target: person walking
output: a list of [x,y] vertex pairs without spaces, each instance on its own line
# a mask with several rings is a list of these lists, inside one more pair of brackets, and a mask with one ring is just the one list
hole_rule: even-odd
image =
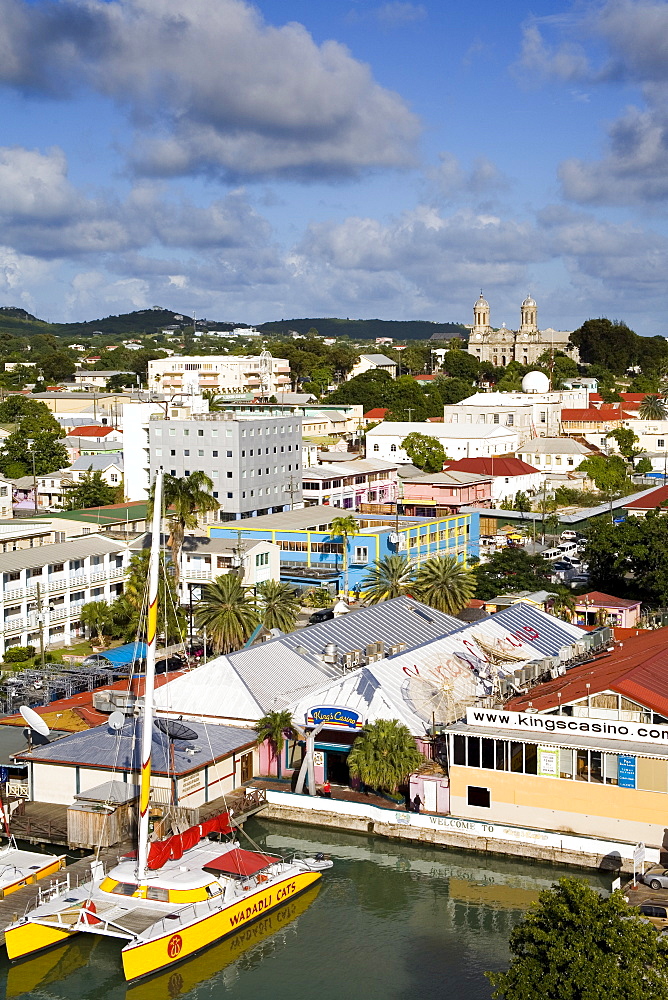
[[322,796],[328,798],[332,798],[331,784],[327,779],[322,786]]
[[413,812],[420,813],[421,809],[422,801],[419,793],[416,793],[412,803],[413,807]]

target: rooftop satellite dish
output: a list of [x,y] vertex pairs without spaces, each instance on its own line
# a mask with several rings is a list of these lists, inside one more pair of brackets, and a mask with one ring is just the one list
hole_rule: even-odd
[[123,712],[119,711],[115,711],[108,717],[108,724],[111,729],[117,731],[121,730],[125,723],[125,716]]
[[33,710],[27,706],[21,706],[19,710],[21,715],[28,727],[37,733],[45,737],[49,735],[50,729],[44,720]]
[[194,731],[179,721],[167,719],[157,719],[155,722],[156,727],[168,736],[172,740],[193,740],[198,738],[198,734]]

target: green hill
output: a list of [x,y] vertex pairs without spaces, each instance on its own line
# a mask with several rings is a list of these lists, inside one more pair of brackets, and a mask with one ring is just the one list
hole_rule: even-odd
[[363,320],[355,320],[335,318],[314,318],[273,321],[257,326],[263,333],[284,335],[293,330],[301,334],[305,334],[314,327],[320,335],[327,337],[339,337],[346,336],[353,340],[362,340],[389,337],[400,341],[409,339],[428,340],[434,333],[445,332],[467,337],[469,332],[463,325],[455,323],[439,323],[427,321],[393,321],[375,319]]

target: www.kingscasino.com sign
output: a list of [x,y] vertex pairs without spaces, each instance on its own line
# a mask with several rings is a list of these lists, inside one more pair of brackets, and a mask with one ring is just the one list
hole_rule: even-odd
[[467,712],[467,724],[472,726],[499,729],[509,729],[520,730],[526,734],[535,732],[537,739],[542,734],[553,734],[557,736],[584,736],[592,738],[640,742],[665,745],[668,751],[668,723],[640,724],[630,722],[599,719],[511,712],[469,708]]

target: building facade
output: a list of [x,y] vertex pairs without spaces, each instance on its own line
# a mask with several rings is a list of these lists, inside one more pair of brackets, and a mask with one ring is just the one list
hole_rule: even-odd
[[366,437],[366,452],[368,457],[385,461],[410,464],[411,460],[401,444],[409,434],[416,433],[436,438],[445,450],[446,458],[454,460],[464,458],[505,454],[516,450],[519,445],[520,436],[516,427],[491,424],[479,424],[384,421],[368,431]]
[[259,355],[251,356],[176,356],[150,361],[148,368],[148,386],[152,390],[198,394],[207,389],[216,393],[241,393],[254,392],[261,396],[277,395],[291,386],[289,363],[287,359],[275,358],[266,350]]
[[504,326],[495,330],[490,324],[490,305],[481,293],[473,308],[474,320],[469,337],[468,352],[481,361],[488,361],[498,367],[506,367],[512,360],[524,365],[534,365],[545,351],[562,351],[575,360],[579,360],[579,351],[570,344],[571,331],[557,331],[551,328],[540,331],[537,322],[537,304],[531,296],[527,296],[521,306],[520,325],[517,330],[508,329]]
[[371,459],[360,459],[350,462],[339,462],[312,466],[303,470],[303,479],[304,501],[305,506],[324,504],[356,510],[364,503],[389,503],[395,501],[397,494],[397,464]]
[[148,471],[148,481],[152,482],[158,469],[162,467],[170,476],[187,477],[194,471],[203,471],[213,482],[213,494],[221,507],[213,519],[226,521],[275,513],[290,509],[302,501],[301,417],[295,414],[271,413],[252,414],[225,411],[174,418],[158,414],[151,416],[144,430],[143,465]]

